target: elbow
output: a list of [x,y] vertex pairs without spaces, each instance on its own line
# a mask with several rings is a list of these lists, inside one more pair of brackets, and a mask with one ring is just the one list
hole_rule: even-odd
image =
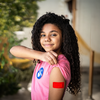
[[12,53],[12,48],[10,48],[10,53]]
[[15,53],[15,47],[13,47],[10,49],[10,52],[13,56]]

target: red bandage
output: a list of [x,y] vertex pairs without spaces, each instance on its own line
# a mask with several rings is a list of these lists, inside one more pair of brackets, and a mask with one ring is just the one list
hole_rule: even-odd
[[64,82],[53,82],[53,88],[64,88]]

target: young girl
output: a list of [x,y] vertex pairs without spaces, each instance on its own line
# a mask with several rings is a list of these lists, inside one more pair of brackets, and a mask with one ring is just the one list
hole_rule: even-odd
[[63,16],[62,15],[60,16],[53,13],[46,13],[38,19],[33,28],[32,33],[32,42],[33,50],[29,48],[22,46],[15,46],[10,49],[10,51],[14,56],[24,58],[29,58],[27,59],[38,61],[38,62],[35,68],[32,79],[32,83],[31,94],[32,100],[62,100],[66,89],[72,94],[76,95],[80,90],[80,64],[78,47],[77,40],[75,33],[69,22],[70,21]]

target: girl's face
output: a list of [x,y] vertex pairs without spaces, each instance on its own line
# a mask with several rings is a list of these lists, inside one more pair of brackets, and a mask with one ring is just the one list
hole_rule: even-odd
[[43,47],[45,51],[54,51],[58,54],[62,53],[61,52],[62,37],[62,35],[61,31],[56,25],[49,23],[44,25],[40,34],[40,43],[42,47]]

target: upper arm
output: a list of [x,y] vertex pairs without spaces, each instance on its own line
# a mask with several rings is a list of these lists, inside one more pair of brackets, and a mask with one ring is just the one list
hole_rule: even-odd
[[[58,67],[54,67],[51,72],[49,82],[49,100],[62,100],[62,98],[64,94],[65,88],[65,84],[66,84],[65,80],[59,68]],[[63,82],[64,86],[64,87],[60,88],[56,87],[57,88],[53,88],[53,82],[57,82],[58,84],[58,85],[62,85]],[[59,83],[60,83],[61,84],[59,84]]]

